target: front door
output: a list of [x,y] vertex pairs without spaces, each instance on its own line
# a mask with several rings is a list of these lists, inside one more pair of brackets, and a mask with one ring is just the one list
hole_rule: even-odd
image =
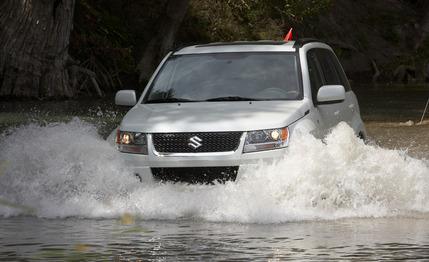
[[323,128],[325,130],[325,134],[333,127],[343,120],[344,108],[345,107],[344,102],[332,103],[317,103],[317,94],[320,87],[324,85],[330,84],[334,84],[335,80],[337,80],[333,78],[338,77],[336,74],[332,74],[335,70],[330,64],[326,64],[325,60],[320,61],[319,56],[318,50],[325,50],[323,49],[312,49],[307,52],[307,58],[310,81],[312,94],[312,98],[315,108],[320,114]]

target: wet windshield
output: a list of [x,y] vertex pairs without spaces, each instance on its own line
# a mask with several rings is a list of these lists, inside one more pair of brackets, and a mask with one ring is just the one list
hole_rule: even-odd
[[247,101],[270,100],[297,100],[303,98],[299,82],[297,61],[295,54],[274,52],[268,53],[241,53],[224,53],[198,54],[174,56],[167,61],[151,86],[144,99],[144,103],[192,102],[209,101]]

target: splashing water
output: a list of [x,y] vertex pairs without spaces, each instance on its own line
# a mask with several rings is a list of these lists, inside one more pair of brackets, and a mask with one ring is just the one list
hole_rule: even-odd
[[162,183],[139,183],[130,170],[121,160],[119,155],[111,145],[100,137],[93,125],[75,119],[68,123],[54,123],[43,126],[32,124],[21,127],[3,134],[0,139],[0,217],[27,214],[48,218],[73,216],[89,218],[118,217],[127,212],[143,219],[168,219],[187,218],[217,221],[260,223],[274,223],[299,220],[332,219],[347,217],[412,216],[425,216],[429,209],[429,165],[427,161],[411,158],[401,151],[384,149],[376,146],[366,145],[354,136],[352,129],[345,124],[339,124],[323,142],[307,134],[296,135],[284,158],[276,164],[266,165],[261,163],[258,168],[241,173],[236,182],[213,185],[193,185]]

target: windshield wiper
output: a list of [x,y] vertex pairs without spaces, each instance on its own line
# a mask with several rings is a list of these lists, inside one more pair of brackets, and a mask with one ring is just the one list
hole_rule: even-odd
[[261,101],[261,99],[251,98],[244,97],[238,96],[224,96],[226,97],[221,97],[213,98],[205,100],[206,101],[210,102],[211,101]]
[[164,98],[148,100],[144,103],[170,103],[191,102],[204,102],[225,101],[262,101],[263,99],[250,98],[238,96],[226,96],[222,97],[218,97],[204,100],[194,100],[182,98]]
[[188,102],[195,102],[195,100],[188,99],[182,98],[159,98],[161,99],[156,99],[148,100],[144,103],[171,103]]

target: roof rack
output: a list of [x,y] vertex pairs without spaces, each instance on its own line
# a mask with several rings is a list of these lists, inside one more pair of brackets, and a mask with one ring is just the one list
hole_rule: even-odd
[[296,48],[299,48],[306,44],[314,42],[325,43],[324,41],[314,38],[300,38],[302,39],[297,39],[294,44],[295,49]]
[[194,46],[197,48],[200,47],[221,46],[238,45],[283,45],[288,43],[284,41],[266,40],[260,40],[258,41],[244,41],[224,42],[219,42],[204,44]]
[[[287,42],[283,40],[266,40],[248,41],[244,41],[222,42],[216,42],[204,44],[199,44],[192,46],[195,48],[211,47],[222,46],[226,46],[247,45],[279,45],[277,46],[284,45],[289,45],[293,44],[293,48],[299,49],[300,48],[306,44],[313,42],[325,43],[326,42],[313,38],[303,38],[292,41]],[[191,47],[189,46],[180,46],[174,50],[175,52],[187,47]]]

